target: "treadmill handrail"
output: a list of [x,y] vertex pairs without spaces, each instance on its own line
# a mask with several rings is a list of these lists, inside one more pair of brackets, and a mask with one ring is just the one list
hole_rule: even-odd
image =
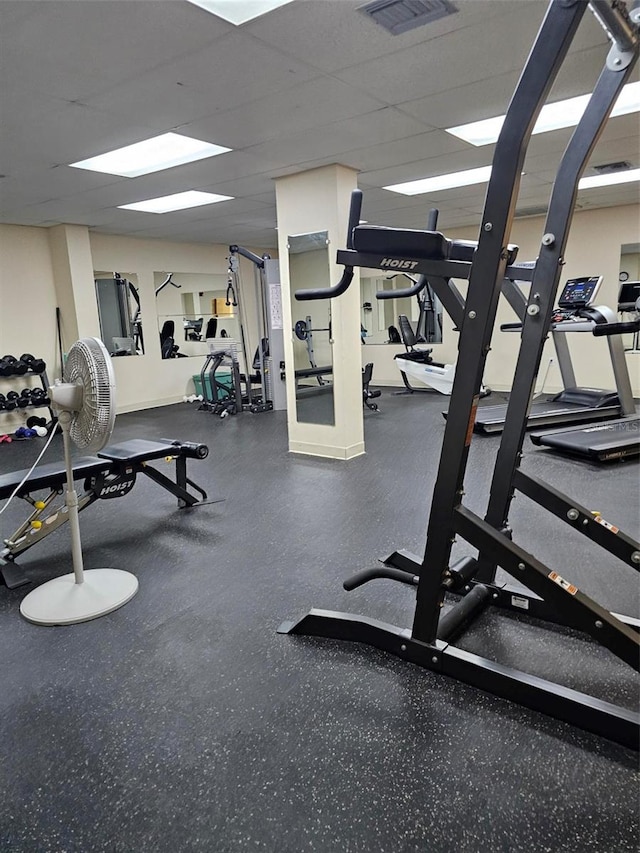
[[600,324],[595,325],[593,329],[593,335],[597,337],[623,334],[628,333],[633,333],[640,330],[640,316],[639,318],[628,322],[623,322]]

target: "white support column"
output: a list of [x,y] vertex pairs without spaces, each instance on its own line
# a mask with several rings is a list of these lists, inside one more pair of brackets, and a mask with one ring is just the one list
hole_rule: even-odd
[[[292,315],[291,293],[287,239],[289,235],[327,231],[329,239],[329,267],[330,281],[309,285],[315,287],[338,283],[343,271],[335,262],[337,250],[345,245],[351,191],[357,187],[357,173],[353,169],[338,165],[332,165],[276,179],[276,189],[279,256],[285,333],[284,338],[288,408],[289,451],[339,459],[349,459],[364,453],[364,443],[361,370],[362,364],[360,329],[360,294],[359,275],[356,269],[349,291],[331,301],[334,414],[334,425],[305,423],[297,421],[294,368],[293,327],[297,318]],[[307,313],[304,302],[299,302],[301,317]]]
[[57,300],[60,309],[64,348],[66,352],[79,337],[93,336],[100,337],[100,328],[95,289],[91,248],[87,226],[73,225],[58,225],[49,229],[49,241]]

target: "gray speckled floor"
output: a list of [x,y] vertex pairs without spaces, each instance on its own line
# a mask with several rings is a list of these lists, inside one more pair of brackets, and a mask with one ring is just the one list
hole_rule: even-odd
[[[302,615],[310,606],[358,612],[400,625],[411,624],[413,591],[381,580],[346,594],[341,579],[401,546],[421,554],[441,433],[443,397],[394,397],[385,389],[378,414],[366,412],[367,456],[344,463],[288,455],[284,414],[245,415],[221,420],[183,405],[118,417],[114,439],[169,437],[209,443],[209,459],[189,466],[194,479],[226,502],[178,512],[171,496],[143,477],[122,501],[99,502],[80,516],[86,567],[112,566],[133,570],[140,580],[140,592],[126,607],[100,620],[68,628],[42,629],[23,622],[18,605],[29,588],[0,589],[0,850],[4,853],[235,851],[406,853],[637,851],[638,834],[637,756],[619,746],[369,649],[331,641],[277,635],[279,622]],[[637,704],[636,680],[628,668],[590,642],[501,615],[483,616],[459,645],[632,707]],[[597,553],[524,498],[517,499],[511,516],[517,539],[611,609],[638,615],[638,577],[612,558]],[[638,466],[630,463],[603,468],[560,458],[528,445],[523,467],[572,493],[636,536],[638,523]],[[70,565],[67,532],[61,529],[19,560],[35,583],[65,572]],[[477,437],[473,443],[466,504],[481,512],[497,439]],[[0,445],[0,472],[27,466],[40,444]],[[13,506],[1,518],[3,532],[23,516]],[[58,439],[49,458],[62,456]]]

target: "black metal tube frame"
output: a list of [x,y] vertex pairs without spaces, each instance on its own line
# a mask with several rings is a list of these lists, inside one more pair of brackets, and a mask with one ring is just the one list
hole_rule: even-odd
[[[459,368],[456,373],[429,520],[423,561],[406,552],[394,552],[384,564],[418,575],[417,603],[411,631],[351,614],[314,610],[297,622],[285,622],[278,631],[363,642],[498,695],[637,749],[640,730],[640,714],[465,652],[437,639],[441,608],[451,574],[449,567],[452,545],[458,534],[476,548],[489,568],[487,585],[471,578],[466,586],[481,605],[486,599],[516,609],[580,628],[637,670],[640,660],[638,627],[607,611],[511,540],[504,513],[494,511],[507,507],[514,490],[529,396],[527,371],[535,378],[538,343],[546,336],[545,327],[557,286],[580,175],[638,52],[637,33],[631,40],[633,54],[626,69],[616,72],[604,71],[562,162],[552,197],[541,256],[531,277],[507,269],[508,243],[525,153],[537,116],[566,55],[587,6],[579,0],[552,0],[512,99],[496,147],[474,263],[412,259],[411,273],[470,279],[459,343]],[[503,455],[510,463],[505,474],[497,462],[491,496],[494,512],[484,520],[462,506],[463,485],[484,368],[494,326],[503,278],[533,280],[523,331],[521,353],[532,340],[537,352],[519,372],[524,376],[503,435]],[[586,511],[556,491],[551,510],[557,514],[575,509],[592,539],[620,556],[619,547],[594,527],[599,522],[587,520]],[[338,253],[338,262],[352,270],[354,266],[388,268],[388,254],[357,253],[349,248]],[[500,565],[533,591],[518,598],[514,590],[494,584],[495,565]],[[521,474],[516,483],[547,506],[546,487]]]

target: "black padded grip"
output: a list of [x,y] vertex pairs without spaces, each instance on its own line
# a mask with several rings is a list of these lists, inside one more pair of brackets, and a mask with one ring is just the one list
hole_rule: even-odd
[[328,288],[308,289],[297,291],[294,296],[297,301],[307,301],[333,298],[339,296],[347,290],[353,278],[353,267],[345,267],[343,274],[337,285]]
[[175,449],[179,450],[181,455],[185,456],[187,458],[192,458],[203,459],[207,457],[209,453],[209,449],[207,445],[191,442],[173,441],[172,445]]
[[597,337],[622,334],[627,333],[633,333],[640,330],[640,317],[639,319],[627,322],[617,323],[608,323],[595,325],[593,329],[593,335]]
[[[308,301],[334,298],[343,294],[348,288],[353,278],[353,267],[347,265],[339,282],[334,286],[326,288],[308,289],[297,291],[294,296],[297,301]],[[346,244],[347,249],[353,249],[353,239],[354,229],[359,225],[362,205],[362,191],[358,189],[352,191],[351,195]]]
[[[370,254],[386,255],[393,259],[412,259],[445,260],[449,258],[450,242],[441,232],[388,228],[377,226],[358,226],[353,233],[353,248],[358,252]],[[398,266],[389,266],[389,271],[398,271]]]

